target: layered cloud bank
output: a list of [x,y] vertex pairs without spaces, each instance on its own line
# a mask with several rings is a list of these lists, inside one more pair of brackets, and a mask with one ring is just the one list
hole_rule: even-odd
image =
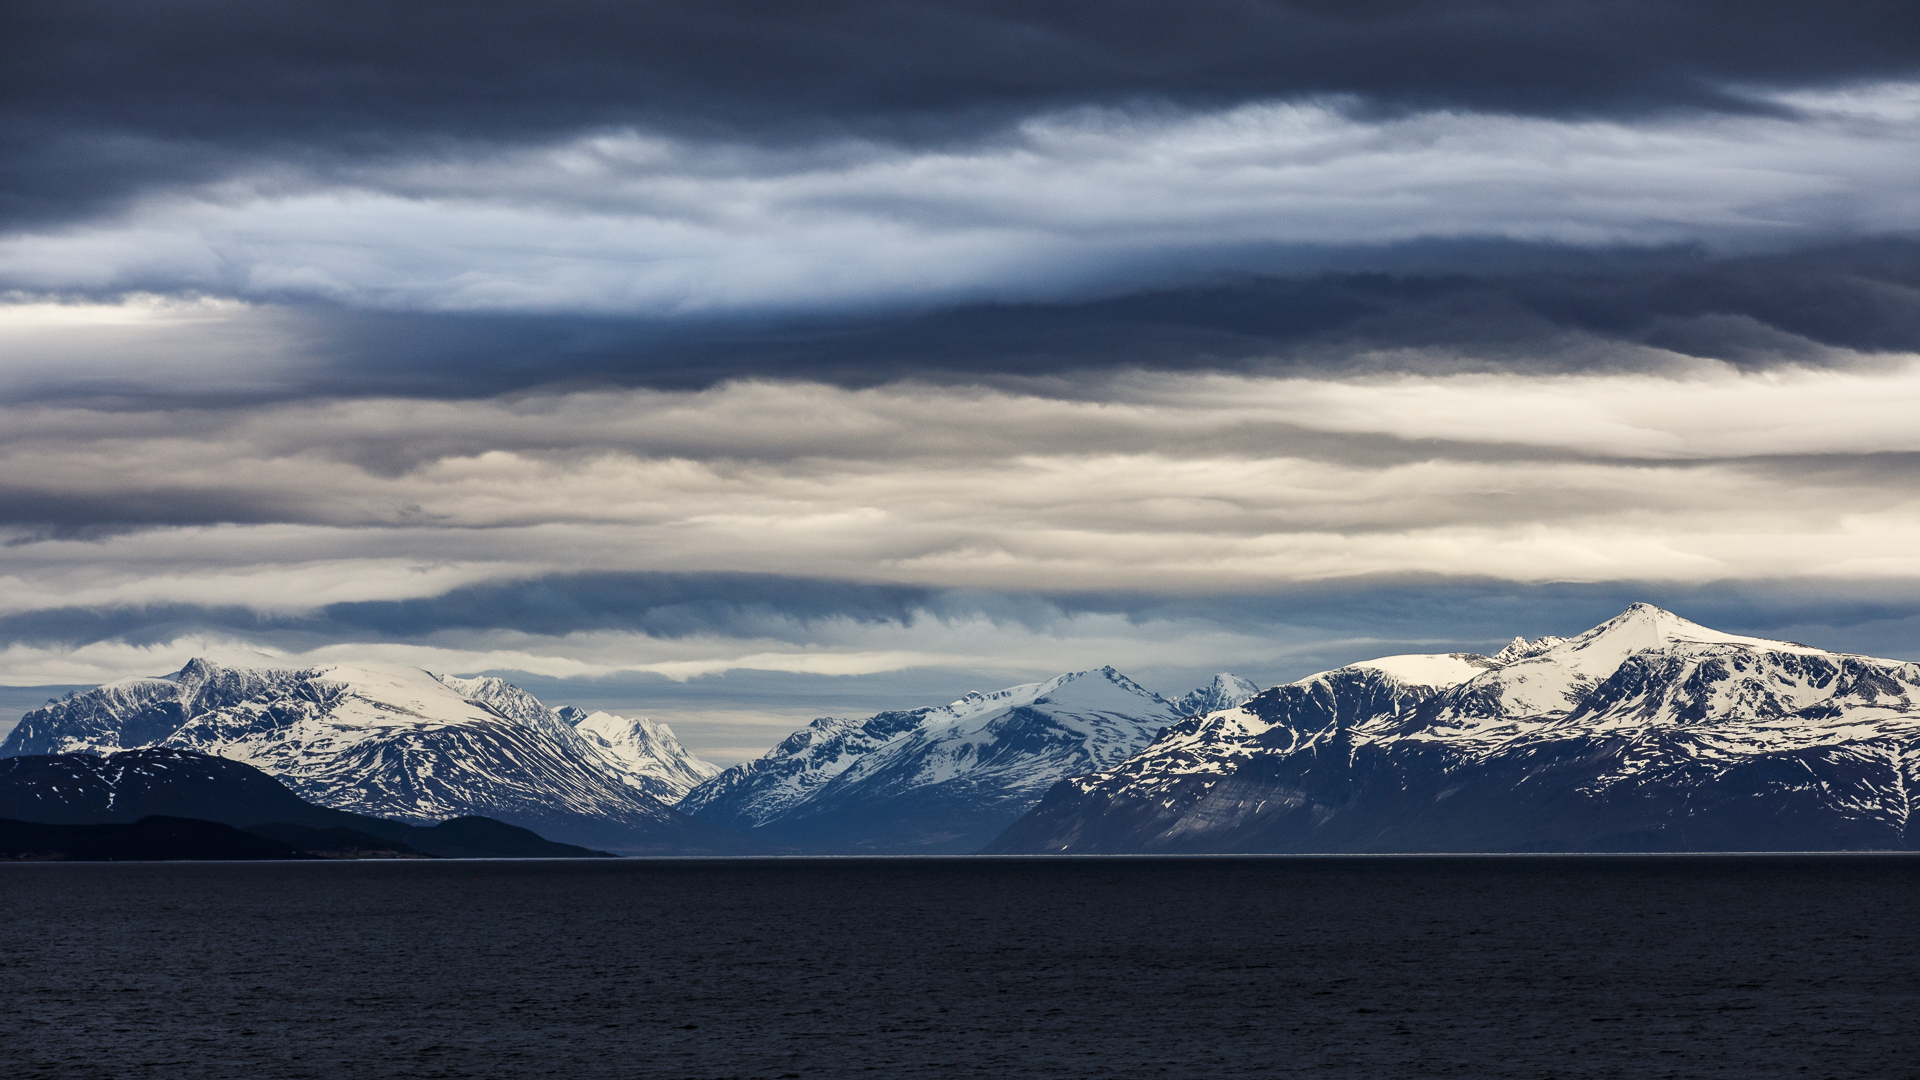
[[1896,656],[1920,646],[1920,428],[1920,24],[1910,4],[1504,3],[879,4],[282,4],[86,2],[10,9],[0,161],[0,686],[80,683],[167,670],[194,653],[253,663],[387,656],[449,671],[509,670],[571,687],[627,686],[626,711],[671,698],[698,716],[772,716],[782,695],[825,682],[890,688],[859,711],[933,698],[966,672],[1018,678],[1113,662],[1180,692],[1224,666],[1271,681],[1381,652],[1490,645],[1498,635],[1572,632],[1644,598],[1736,630]]
[[1367,114],[1359,100],[1259,103],[1213,113],[1085,109],[1033,117],[986,141],[957,147],[898,147],[857,140],[777,147],[701,142],[625,129],[528,149],[438,146],[431,155],[315,168],[281,163],[143,197],[114,217],[0,237],[0,287],[61,291],[193,290],[257,298],[313,297],[381,308],[670,315],[737,311],[856,308],[986,297],[1054,296],[1230,268],[1311,269],[1332,259],[1326,248],[1470,238],[1567,245],[1709,244],[1736,251],[1920,228],[1911,164],[1920,150],[1920,84],[1891,82],[1839,92],[1762,95],[1751,99],[1758,115],[1684,114],[1627,122],[1436,111],[1384,117]]
[[[464,401],[378,399],[217,408],[23,407],[5,414],[0,455],[10,533],[4,607],[22,630],[55,609],[242,608],[286,620],[334,606],[440,597],[458,589],[580,572],[763,573],[880,587],[847,616],[908,623],[942,591],[1246,596],[1318,582],[1419,577],[1522,582],[1920,581],[1920,495],[1910,463],[1920,450],[1920,360],[1887,358],[1874,367],[1747,372],[1709,363],[1662,375],[1402,375],[1350,380],[1133,373],[1039,393],[902,383],[858,391],[811,383],[732,383],[701,392],[603,391]],[[677,645],[625,642],[635,655],[572,663],[581,673],[626,667],[682,675],[734,665],[823,672],[925,665],[953,645],[856,649],[860,658],[770,659],[772,634],[725,660]],[[535,663],[575,626],[533,624],[513,608],[467,629],[534,632],[508,663],[559,674],[571,662]]]

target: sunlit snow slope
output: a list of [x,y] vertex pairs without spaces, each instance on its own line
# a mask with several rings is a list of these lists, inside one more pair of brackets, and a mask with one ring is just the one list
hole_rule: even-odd
[[719,767],[693,755],[680,743],[667,725],[644,718],[628,718],[605,712],[590,712],[569,706],[551,710],[530,693],[499,678],[488,676],[465,678],[439,674],[437,678],[469,699],[545,732],[581,755],[594,759],[597,767],[618,777],[622,782],[670,805],[684,797],[691,788],[720,772]]
[[1908,832],[1920,766],[1920,666],[1720,633],[1642,603],[1576,638],[1517,639],[1499,654],[1392,657],[1330,671],[1265,691],[1240,706],[1185,720],[1122,765],[1058,783],[1040,804],[987,848],[995,852],[1193,852],[1618,851],[1911,849],[1920,836]]
[[738,850],[742,842],[722,830],[692,821],[632,783],[624,767],[530,695],[498,679],[440,678],[414,667],[368,664],[299,670],[228,668],[198,659],[170,677],[119,681],[27,713],[0,749],[0,757],[160,746],[192,750],[250,764],[278,778],[312,803],[368,815],[430,821],[477,814],[533,829],[550,839],[620,851]]
[[570,723],[577,734],[590,744],[629,785],[671,804],[683,799],[693,788],[720,773],[720,767],[692,755],[679,742],[668,725],[645,718],[629,718],[602,711],[589,712],[569,707],[558,710],[558,715]]
[[983,694],[974,693],[948,705],[881,713],[863,720],[824,718],[797,732],[761,758],[733,767],[698,787],[679,805],[683,811],[798,850],[852,853],[963,853],[979,848],[1027,810],[1059,779],[1116,766],[1185,714],[1175,704],[1143,688],[1109,667]]

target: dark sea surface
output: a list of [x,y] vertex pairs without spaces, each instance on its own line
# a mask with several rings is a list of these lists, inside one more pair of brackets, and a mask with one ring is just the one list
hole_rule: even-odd
[[0,1075],[8,1077],[1102,1077],[1904,1077],[1920,1075],[1920,856],[1779,856],[462,862],[0,865]]

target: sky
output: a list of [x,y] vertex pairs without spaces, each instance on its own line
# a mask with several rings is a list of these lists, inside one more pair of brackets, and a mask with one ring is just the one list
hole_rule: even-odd
[[55,692],[178,669],[189,657],[289,667],[377,659],[508,676],[548,700],[657,717],[716,762],[750,758],[811,717],[905,708],[1108,663],[1170,697],[1228,669],[1266,685],[1390,652],[1492,650],[1514,636],[1576,633],[1643,599],[1721,629],[1903,659],[1920,653],[1920,8],[1900,2],[1073,3],[21,3],[0,16],[0,726]]

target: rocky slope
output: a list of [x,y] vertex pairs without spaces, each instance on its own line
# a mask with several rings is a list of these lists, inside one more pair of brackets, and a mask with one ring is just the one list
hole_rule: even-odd
[[180,860],[209,861],[308,860],[319,857],[275,838],[257,835],[210,821],[154,815],[132,823],[66,825],[35,823],[0,818],[0,861],[157,861]]
[[200,819],[238,826],[280,821],[315,828],[376,828],[380,819],[319,806],[301,799],[278,780],[244,763],[185,750],[153,747],[105,754],[81,753],[12,756],[0,760],[0,817],[52,824],[129,823],[154,815]]
[[678,806],[688,813],[797,850],[826,853],[939,854],[972,852],[1018,818],[1061,778],[1112,767],[1147,745],[1162,728],[1181,719],[1181,708],[1107,667],[984,694],[976,693],[946,705],[883,713],[861,720],[823,718],[787,738],[762,758],[736,766],[696,787]]
[[1517,639],[1498,654],[1392,657],[1331,671],[1262,692],[1242,705],[1181,722],[1128,762],[1058,783],[1038,806],[986,848],[998,853],[1805,850],[1914,848],[1909,822],[1920,777],[1920,665],[1720,633],[1645,604],[1574,638]]
[[185,750],[151,747],[105,754],[24,755],[0,759],[0,818],[49,825],[129,824],[157,816],[223,824],[329,857],[386,857],[418,854],[449,857],[515,858],[587,857],[601,853],[549,841],[531,831],[487,818],[465,816],[430,826],[351,813],[306,802],[273,777],[245,763]]

